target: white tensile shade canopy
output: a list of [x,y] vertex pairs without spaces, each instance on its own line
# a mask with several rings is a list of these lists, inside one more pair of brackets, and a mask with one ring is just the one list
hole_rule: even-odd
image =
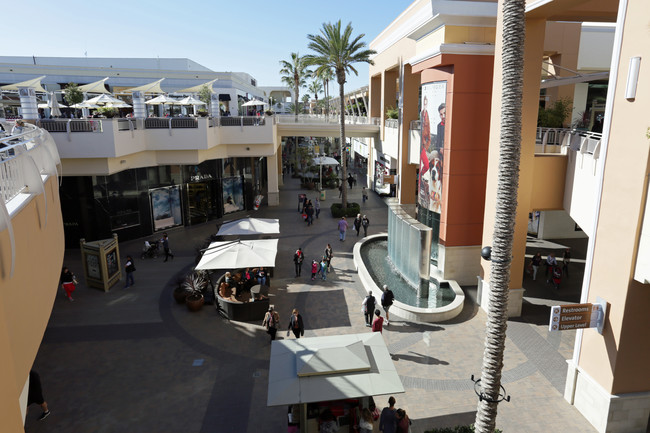
[[405,392],[381,333],[354,334],[272,341],[269,375],[267,406],[275,406],[329,401],[399,393]]
[[166,92],[161,89],[160,84],[164,79],[157,80],[157,81],[140,86],[126,89],[120,93],[130,93],[138,91],[147,94],[162,94]]
[[265,102],[258,100],[252,100],[242,104],[242,107],[253,106],[265,106],[269,104]]
[[41,80],[47,76],[41,76],[36,78],[35,78],[21,82],[0,87],[1,90],[12,91],[17,91],[21,88],[32,88],[36,91],[46,93],[46,91],[41,85]]
[[104,79],[91,83],[79,86],[78,88],[81,92],[86,93],[93,93],[110,94],[111,92],[107,90],[104,83],[110,78],[108,77],[104,78]]
[[83,108],[99,108],[99,106],[97,105],[88,103],[88,101],[82,101],[82,102],[72,105],[73,108],[78,108],[76,109]]
[[217,234],[218,236],[239,235],[273,234],[277,234],[280,233],[279,226],[279,219],[247,218],[238,220],[225,223],[221,226]]
[[216,79],[211,80],[211,81],[198,85],[183,89],[175,91],[174,93],[180,93],[184,94],[191,93],[197,93],[201,92],[202,88],[206,86],[210,89],[212,93],[214,93],[214,89],[212,88],[212,84],[218,80]]
[[199,263],[194,269],[199,270],[224,269],[232,269],[248,267],[274,267],[277,253],[278,239],[271,239],[267,240],[253,240],[249,241],[243,240],[221,242],[212,242],[205,251]]

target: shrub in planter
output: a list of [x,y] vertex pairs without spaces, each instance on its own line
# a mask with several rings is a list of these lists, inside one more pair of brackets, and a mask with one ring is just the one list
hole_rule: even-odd
[[185,282],[185,278],[180,278],[176,280],[176,282],[175,287],[173,292],[173,296],[177,304],[184,304],[188,295],[188,294],[184,287],[183,286]]
[[207,288],[208,281],[204,271],[196,271],[186,277],[183,287],[187,293],[186,302],[185,300],[187,306],[190,311],[196,311],[200,310],[204,303],[203,291]]
[[336,203],[332,204],[331,209],[332,216],[335,218],[341,218],[342,216],[351,217],[355,217],[361,212],[359,203],[351,202],[347,205],[347,209],[343,209],[341,203]]

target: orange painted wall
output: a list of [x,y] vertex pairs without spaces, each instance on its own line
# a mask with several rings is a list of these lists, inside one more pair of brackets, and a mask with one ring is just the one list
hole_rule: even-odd
[[534,181],[531,184],[530,205],[529,212],[535,210],[558,210],[563,209],[563,202],[567,165],[567,155],[558,155],[547,154],[545,155],[535,155],[533,167],[533,177]]
[[421,71],[421,83],[447,80],[447,125],[445,129],[443,180],[443,204],[440,229],[440,243],[446,246],[465,246],[481,244],[483,223],[488,153],[493,63],[493,56],[469,55],[453,55],[445,54],[415,66],[413,71]]
[[64,252],[64,233],[58,189],[58,179],[51,176],[45,185],[47,200],[47,222],[38,218],[45,213],[46,205],[43,195],[35,197],[22,208],[12,219],[15,241],[15,268],[13,278],[9,275],[11,252],[8,230],[0,231],[0,288],[0,366],[0,422],[3,431],[22,431],[23,422],[19,405],[19,398],[38,350],[50,316],[55,296],[57,292]]

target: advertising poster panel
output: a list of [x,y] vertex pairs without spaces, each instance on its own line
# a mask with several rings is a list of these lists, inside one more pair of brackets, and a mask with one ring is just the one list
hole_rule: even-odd
[[243,181],[241,177],[231,177],[229,178],[223,178],[222,182],[223,186],[223,192],[224,214],[244,210]]
[[158,230],[182,224],[182,217],[180,199],[180,189],[177,185],[171,187],[161,188],[150,191],[153,218],[154,220],[154,230]]
[[420,166],[418,184],[418,204],[429,211],[440,214],[442,207],[443,199],[442,195],[444,134],[446,121],[446,103],[447,81],[438,81],[422,85],[421,92],[421,106],[422,110],[420,114],[421,128],[421,141]]

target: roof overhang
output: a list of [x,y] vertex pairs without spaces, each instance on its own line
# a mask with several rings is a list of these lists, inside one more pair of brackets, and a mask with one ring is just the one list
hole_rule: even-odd
[[619,4],[619,0],[528,0],[526,7],[526,18],[542,18],[548,21],[596,22],[616,22]]

